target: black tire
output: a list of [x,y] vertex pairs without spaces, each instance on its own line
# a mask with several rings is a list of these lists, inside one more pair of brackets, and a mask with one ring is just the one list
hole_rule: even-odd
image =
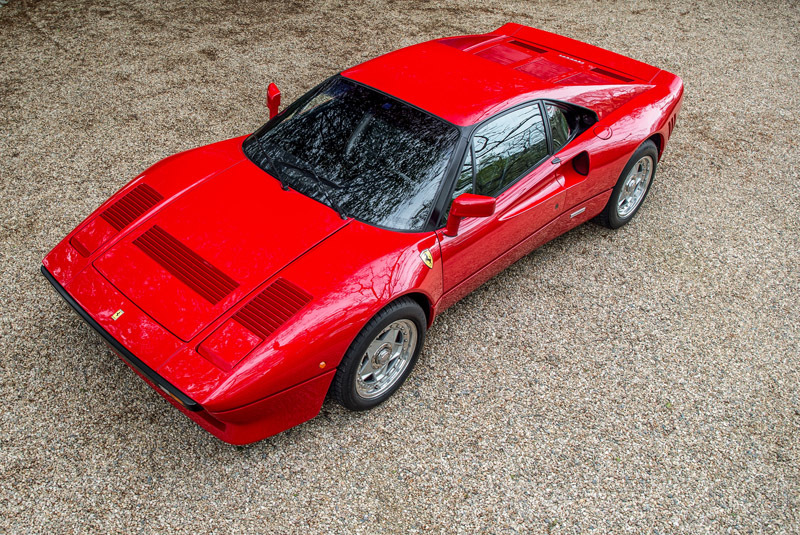
[[[614,188],[606,206],[602,212],[594,220],[599,224],[612,229],[616,229],[628,223],[636,214],[644,202],[654,179],[656,171],[658,159],[658,151],[656,146],[652,140],[647,140],[638,147],[623,170]],[[625,181],[631,172],[634,166],[647,156],[651,157],[652,163],[652,170],[649,182],[643,195],[633,210],[628,214],[621,216],[618,211],[619,203]]]
[[[330,396],[346,408],[356,411],[368,410],[385,401],[403,384],[415,365],[424,344],[427,324],[425,313],[415,301],[406,297],[390,303],[370,320],[356,337],[340,363],[330,388]],[[416,346],[405,368],[386,391],[373,398],[365,398],[359,394],[356,383],[360,366],[368,348],[387,327],[401,320],[408,320],[416,326]]]

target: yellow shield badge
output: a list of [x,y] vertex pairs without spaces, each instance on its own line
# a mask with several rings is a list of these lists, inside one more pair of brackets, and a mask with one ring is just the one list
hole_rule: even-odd
[[433,258],[431,253],[429,249],[425,249],[420,253],[420,257],[422,261],[428,268],[432,268],[433,266]]

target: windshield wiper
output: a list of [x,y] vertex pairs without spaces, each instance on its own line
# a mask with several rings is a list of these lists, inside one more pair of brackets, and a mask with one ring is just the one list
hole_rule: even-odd
[[257,148],[260,155],[267,164],[270,169],[269,171],[278,181],[281,187],[284,191],[288,191],[289,187],[283,178],[278,167],[275,163],[275,160],[269,156],[260,138],[253,134],[253,138],[255,139]]
[[347,216],[341,208],[327,192],[327,185],[328,181],[323,179],[313,170],[307,167],[299,165],[283,160],[279,160],[278,165],[292,168],[313,178],[316,182],[325,198],[333,209],[338,212],[338,213],[342,219],[347,219]]

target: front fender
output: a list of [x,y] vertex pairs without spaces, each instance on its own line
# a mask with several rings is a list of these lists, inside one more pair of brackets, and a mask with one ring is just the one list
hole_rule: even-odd
[[[438,302],[442,291],[442,264],[436,233],[401,233],[377,228],[352,220],[349,224],[282,270],[277,276],[301,287],[312,296],[311,302],[259,348],[237,365],[234,371],[203,404],[211,411],[230,410],[281,391],[325,373],[338,366],[349,346],[366,323],[385,306],[401,296],[413,293],[423,294],[430,303]],[[426,249],[430,251],[433,267],[428,267],[420,255]]]

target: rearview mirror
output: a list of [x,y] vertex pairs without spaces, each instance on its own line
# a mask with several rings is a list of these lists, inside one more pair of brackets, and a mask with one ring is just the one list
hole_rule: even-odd
[[455,199],[452,204],[449,215],[445,232],[445,236],[456,236],[460,225],[461,219],[465,217],[487,217],[494,214],[497,200],[493,197],[464,193]]
[[267,106],[269,110],[269,118],[271,119],[277,115],[279,110],[281,93],[279,89],[275,83],[271,83],[268,85],[267,98]]

